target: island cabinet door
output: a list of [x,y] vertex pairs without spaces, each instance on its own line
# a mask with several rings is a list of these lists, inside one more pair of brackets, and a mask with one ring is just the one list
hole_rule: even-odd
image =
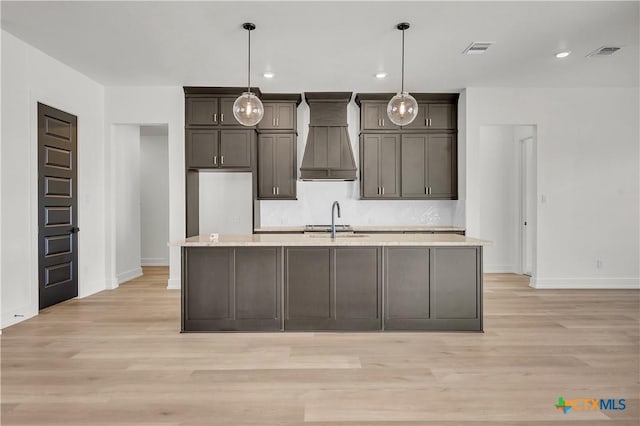
[[287,248],[285,266],[286,273],[285,280],[285,330],[379,330],[381,326],[381,294],[380,249],[373,247],[352,247],[338,248],[316,247]]
[[432,309],[431,316],[434,323],[442,330],[481,330],[482,308],[481,249],[477,247],[439,247],[431,249],[430,257],[431,269],[430,274]]
[[281,264],[280,249],[276,247],[241,247],[235,248],[193,247],[183,249],[183,331],[276,331],[281,330]]
[[385,249],[385,301],[384,328],[390,330],[412,330],[429,329],[429,322],[431,317],[430,292],[430,263],[429,248],[419,247],[390,247]]

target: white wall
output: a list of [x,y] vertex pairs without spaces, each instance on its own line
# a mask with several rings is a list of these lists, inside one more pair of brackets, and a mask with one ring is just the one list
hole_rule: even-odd
[[199,177],[199,234],[206,235],[211,233],[228,234],[252,234],[252,173],[230,172],[226,173],[216,172],[200,172]]
[[37,101],[78,116],[78,225],[81,230],[78,236],[78,273],[79,297],[85,297],[105,288],[105,200],[103,196],[105,173],[102,159],[104,155],[104,88],[99,84],[18,39],[2,30],[1,52],[2,58],[2,162],[1,166],[2,184],[1,263],[2,277],[2,328],[38,313],[37,194]]
[[[105,87],[105,138],[109,146],[106,160],[108,173],[105,197],[109,201],[115,196],[114,185],[116,171],[112,151],[114,143],[111,133],[111,124],[166,124],[168,128],[169,190],[169,240],[179,240],[185,237],[185,191],[184,168],[184,94],[181,87]],[[108,274],[115,283],[115,235],[113,231],[115,227],[115,204],[109,204],[108,219],[112,232],[108,241],[105,262]],[[169,248],[170,268],[169,288],[180,288],[180,247]]]
[[[359,200],[359,180],[351,182],[297,182],[297,200],[260,200],[260,214],[258,226],[272,226],[318,224],[330,223],[330,210],[332,202],[336,200],[340,202],[343,215],[339,223],[355,225],[447,225],[464,226],[465,215],[464,156],[459,165],[459,186],[460,200],[402,200]],[[297,174],[301,163],[308,133],[309,109],[307,103],[302,102],[298,109]],[[353,100],[348,107],[348,131],[356,163],[359,169],[359,108]],[[459,102],[459,154],[464,152],[464,132],[466,101],[463,93]]]
[[478,214],[482,232],[474,236],[493,241],[493,245],[485,247],[483,255],[484,265],[484,272],[490,273],[497,272],[510,272],[517,273],[519,268],[519,195],[520,191],[519,180],[519,153],[514,126],[481,126],[479,137],[479,157],[480,183],[478,187],[481,192]]
[[167,245],[169,238],[169,171],[167,126],[140,126],[140,217],[141,239],[141,262],[143,266],[164,266],[169,265],[169,249]]
[[[510,89],[468,88],[466,92],[467,102],[467,231],[470,236],[483,234],[480,218],[481,194],[480,143],[480,126],[496,124],[537,124],[536,146],[537,150],[537,272],[532,282],[534,287],[575,288],[640,288],[639,269],[639,149],[639,98],[637,87],[604,89]],[[597,260],[601,260],[601,268],[597,268]]]
[[114,146],[115,186],[115,200],[116,225],[115,229],[116,239],[116,279],[118,285],[126,281],[133,279],[142,275],[141,262],[141,235],[140,206],[141,202],[140,179],[140,127],[136,125],[113,125],[111,135]]

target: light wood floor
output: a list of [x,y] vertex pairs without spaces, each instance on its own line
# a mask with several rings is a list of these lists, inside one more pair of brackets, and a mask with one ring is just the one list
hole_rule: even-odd
[[[640,397],[639,372],[639,321],[640,291],[533,290],[519,277],[512,275],[489,275],[485,281],[485,333],[345,333],[179,334],[180,292],[166,290],[167,271],[163,268],[146,268],[144,277],[84,299],[70,301],[45,310],[37,317],[5,329],[1,337],[2,425],[92,426],[113,425],[260,425],[358,426],[459,425],[472,426],[515,425],[638,425]],[[626,411],[592,411],[563,413],[553,408],[559,395],[565,398],[626,398]]]

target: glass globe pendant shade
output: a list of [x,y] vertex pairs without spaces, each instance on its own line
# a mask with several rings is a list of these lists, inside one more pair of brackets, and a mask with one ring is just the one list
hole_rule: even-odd
[[243,92],[235,101],[233,105],[233,115],[239,123],[245,126],[255,126],[260,122],[264,114],[264,108],[260,99],[252,92]]
[[415,98],[407,92],[400,92],[389,101],[387,108],[387,114],[391,122],[399,126],[404,126],[409,124],[414,121],[418,113],[418,104]]

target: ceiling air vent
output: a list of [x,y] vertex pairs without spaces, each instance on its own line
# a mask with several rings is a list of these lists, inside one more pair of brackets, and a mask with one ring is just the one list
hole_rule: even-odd
[[493,42],[473,42],[462,52],[465,54],[482,54],[486,52],[490,46],[494,44]]
[[621,49],[621,47],[607,46],[603,46],[593,51],[586,56],[589,57],[595,57],[608,56],[612,55],[617,52]]

